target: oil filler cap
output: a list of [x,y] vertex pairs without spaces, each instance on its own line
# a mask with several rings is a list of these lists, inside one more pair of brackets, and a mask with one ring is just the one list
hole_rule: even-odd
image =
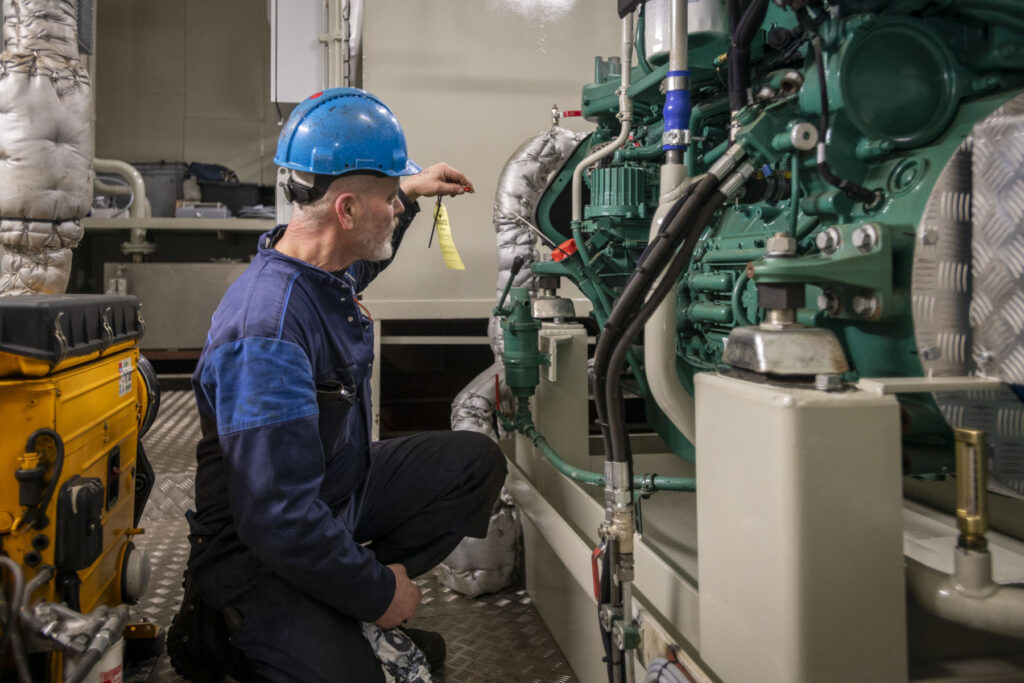
[[577,246],[574,239],[570,238],[557,246],[551,253],[553,261],[559,262],[569,257],[577,252]]

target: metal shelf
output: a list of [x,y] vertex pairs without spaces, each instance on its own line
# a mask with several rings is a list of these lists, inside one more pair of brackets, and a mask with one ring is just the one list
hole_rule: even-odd
[[273,219],[228,218],[220,219],[157,217],[137,218],[129,217],[86,217],[81,220],[83,227],[87,230],[129,230],[139,228],[147,230],[215,231],[258,233],[272,229],[276,224]]

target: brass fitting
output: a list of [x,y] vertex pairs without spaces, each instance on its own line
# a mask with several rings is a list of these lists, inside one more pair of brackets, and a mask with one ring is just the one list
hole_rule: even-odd
[[987,439],[984,431],[974,429],[958,428],[954,430],[957,480],[957,520],[960,533],[958,544],[961,548],[973,550],[984,550],[987,545],[985,534],[987,530],[987,462],[988,452]]

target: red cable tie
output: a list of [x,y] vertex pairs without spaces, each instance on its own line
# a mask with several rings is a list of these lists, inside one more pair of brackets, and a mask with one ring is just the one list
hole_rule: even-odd
[[560,118],[571,117],[582,117],[582,110],[567,110],[560,112]]

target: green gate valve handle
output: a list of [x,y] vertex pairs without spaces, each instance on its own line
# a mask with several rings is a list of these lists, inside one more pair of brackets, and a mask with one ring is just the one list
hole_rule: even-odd
[[498,303],[492,311],[492,315],[497,316],[507,316],[511,313],[511,309],[505,309],[504,305],[509,295],[513,283],[518,273],[526,262],[523,256],[516,256],[513,261],[510,271],[508,280]]

